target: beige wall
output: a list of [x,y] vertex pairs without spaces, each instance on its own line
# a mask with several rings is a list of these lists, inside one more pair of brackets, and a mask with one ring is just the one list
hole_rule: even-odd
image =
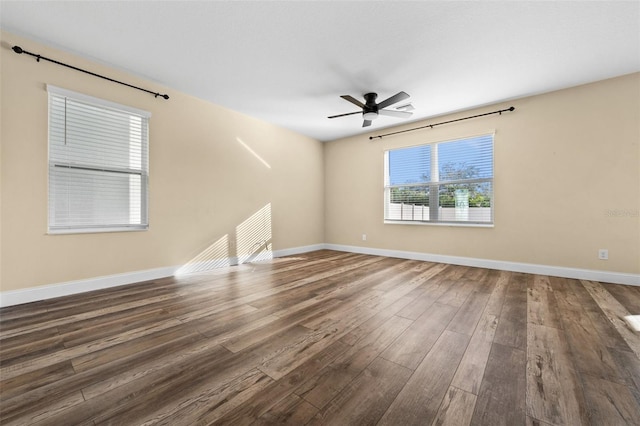
[[[324,239],[323,206],[323,145],[319,142],[164,87],[7,33],[2,33],[1,60],[1,249],[1,290],[5,291],[108,275],[184,264],[211,245],[227,236],[231,246],[227,254],[217,250],[215,255],[234,255],[238,232],[266,235],[265,227],[271,227],[272,249],[277,250],[322,243]],[[143,232],[66,235],[47,235],[47,95],[45,83],[150,111],[150,230]],[[168,101],[46,62],[37,63],[33,57],[15,54],[10,47],[17,44],[28,50],[171,95]],[[267,214],[260,214],[257,221],[242,225],[257,212],[266,213],[265,205],[271,209],[270,225]],[[262,160],[245,148],[239,140],[252,149]]]
[[[466,121],[371,141],[367,137],[386,132],[378,131],[325,144],[325,243],[515,262],[640,274],[640,73],[626,76],[465,112],[393,129],[397,130],[514,106],[514,112]],[[495,131],[495,228],[481,228],[417,225],[392,225],[383,223],[383,151],[387,149],[439,141]],[[601,247],[609,250],[609,261],[599,261],[596,254]],[[415,99],[417,108],[429,99]],[[366,232],[367,242],[360,239]]]
[[[323,144],[308,138],[161,86],[3,32],[0,53],[1,84],[0,215],[0,289],[6,291],[114,274],[185,264],[213,245],[216,255],[235,255],[239,233],[254,232],[263,235],[269,225],[274,250],[326,243],[628,273],[640,273],[640,73],[431,120],[440,121],[514,105],[517,111],[371,141],[368,134]],[[144,232],[67,235],[47,235],[47,83],[150,111],[150,231]],[[383,224],[383,150],[495,131],[495,228],[477,228]],[[8,50],[17,43],[32,51],[172,95],[167,101],[25,56]],[[609,248],[610,261],[598,261],[597,249]],[[271,223],[265,226],[267,208],[271,208]],[[261,160],[244,147],[239,141],[250,147]],[[422,124],[414,123],[394,130]]]

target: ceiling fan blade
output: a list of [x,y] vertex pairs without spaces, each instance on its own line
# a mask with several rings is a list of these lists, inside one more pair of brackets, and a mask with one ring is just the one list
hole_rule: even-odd
[[330,119],[335,118],[352,115],[357,114],[362,114],[362,111],[356,111],[358,112],[354,112],[342,114],[331,116],[327,117]]
[[400,118],[406,118],[410,117],[414,113],[405,111],[389,110],[378,110],[378,114],[388,116]]
[[383,101],[378,104],[378,109],[381,109],[398,102],[405,99],[409,98],[408,94],[402,91],[398,93]]
[[356,99],[349,95],[342,95],[341,98],[342,98],[360,107],[360,108],[364,108],[365,106],[362,102]]
[[370,120],[364,120],[363,123],[362,127],[367,127],[371,125],[372,121]]
[[411,111],[415,110],[415,109],[411,103],[400,106],[394,108],[397,110],[406,111]]

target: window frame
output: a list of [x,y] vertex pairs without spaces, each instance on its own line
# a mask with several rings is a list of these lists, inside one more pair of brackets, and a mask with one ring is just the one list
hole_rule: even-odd
[[[427,143],[390,148],[383,151],[384,176],[383,195],[383,223],[394,225],[442,226],[465,227],[494,228],[495,222],[495,130],[450,139],[440,140]],[[390,184],[389,152],[404,149],[430,146],[430,156],[431,166],[435,165],[433,155],[435,150],[435,159],[439,175],[438,152],[438,145],[448,143],[468,140],[483,137],[491,137],[491,177],[454,180],[441,180],[416,183]],[[491,186],[490,213],[490,221],[434,220],[399,219],[388,219],[388,211],[392,188],[429,188],[429,206],[422,206],[422,209],[428,209],[430,218],[434,212],[442,208],[439,201],[440,187],[446,185],[483,183],[489,182]],[[433,204],[434,198],[438,203]]]
[[[148,212],[149,196],[149,124],[151,113],[147,111],[51,85],[47,83],[46,87],[48,94],[48,108],[47,112],[48,122],[47,144],[48,148],[48,174],[47,234],[72,234],[145,231],[149,229],[149,216]],[[140,168],[124,168],[114,165],[98,167],[81,163],[67,164],[52,159],[52,119],[53,115],[52,104],[52,96],[69,99],[75,102],[88,105],[87,114],[92,107],[127,114],[132,118],[139,118],[144,129],[140,142]],[[56,193],[52,188],[55,168],[62,168],[92,172],[104,172],[140,176],[140,196],[139,200],[140,212],[140,223],[130,224],[119,224],[103,222],[99,224],[88,225],[79,223],[64,225],[54,224]],[[128,193],[130,198],[133,193],[129,187]],[[69,118],[64,111],[65,121]]]

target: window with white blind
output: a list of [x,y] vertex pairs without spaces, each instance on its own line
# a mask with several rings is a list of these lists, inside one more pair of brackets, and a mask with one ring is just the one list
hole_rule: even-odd
[[148,123],[150,113],[48,85],[49,103],[49,178],[48,225],[50,233],[100,232],[143,230],[148,228]]
[[385,208],[384,215],[386,223],[419,223],[468,224],[493,225],[493,134],[385,151],[384,157],[385,169]]

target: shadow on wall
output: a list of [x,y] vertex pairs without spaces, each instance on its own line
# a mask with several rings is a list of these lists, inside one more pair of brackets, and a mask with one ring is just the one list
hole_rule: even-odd
[[176,275],[181,275],[212,270],[218,268],[257,261],[273,259],[272,240],[271,204],[269,203],[235,227],[235,235],[226,234],[213,243],[184,265],[177,270]]

